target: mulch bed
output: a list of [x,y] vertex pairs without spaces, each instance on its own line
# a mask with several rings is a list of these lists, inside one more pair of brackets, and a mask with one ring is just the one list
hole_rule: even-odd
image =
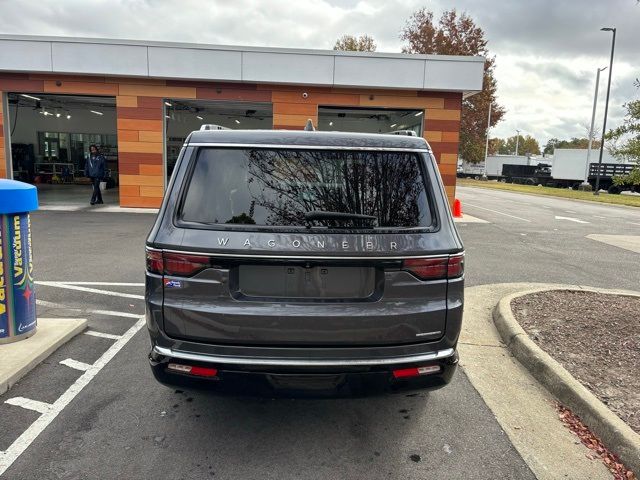
[[530,294],[513,300],[511,305],[515,318],[534,341],[565,368],[634,430],[640,434],[640,298],[581,291],[552,291]]

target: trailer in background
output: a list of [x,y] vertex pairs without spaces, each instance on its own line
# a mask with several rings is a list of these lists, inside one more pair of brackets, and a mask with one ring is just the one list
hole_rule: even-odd
[[[586,180],[594,189],[598,163],[599,151],[595,149],[591,151],[589,167],[587,163],[588,149],[555,149],[553,158],[519,156],[509,155],[496,155],[487,157],[486,163],[474,163],[463,161],[458,164],[457,176],[478,179],[482,178],[486,172],[487,178],[504,182],[546,186],[551,187],[577,189]],[[618,186],[613,184],[613,177],[630,173],[635,164],[623,161],[619,161],[608,152],[604,150],[601,169],[600,188],[614,194],[626,190],[631,190],[640,193],[640,185],[628,185]]]
[[507,164],[503,165],[501,176],[501,180],[511,183],[530,185],[545,185],[551,177],[550,164],[540,163],[537,165],[529,165]]
[[486,176],[490,179],[500,179],[502,176],[502,169],[505,164],[514,165],[536,165],[540,162],[537,159],[525,156],[507,155],[495,155],[493,156],[488,156],[486,160]]
[[588,182],[594,190],[599,169],[600,171],[600,180],[599,185],[600,189],[606,190],[611,194],[618,194],[626,190],[634,191],[640,194],[640,185],[634,185],[630,184],[622,185],[614,185],[613,178],[617,176],[629,175],[635,166],[635,164],[629,163],[603,163],[599,165],[598,163],[590,163],[589,170]]

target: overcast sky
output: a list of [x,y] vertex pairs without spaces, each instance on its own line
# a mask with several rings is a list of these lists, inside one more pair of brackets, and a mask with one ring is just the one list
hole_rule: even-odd
[[[379,51],[399,52],[403,44],[398,35],[412,12],[424,6],[439,16],[443,9],[454,7],[469,14],[486,32],[491,53],[496,56],[499,102],[507,108],[507,116],[493,131],[492,136],[513,136],[516,128],[537,138],[542,145],[551,137],[585,136],[590,121],[596,68],[608,65],[612,34],[598,30],[603,26],[617,26],[616,53],[613,72],[609,125],[614,126],[623,121],[622,103],[640,97],[632,82],[640,75],[640,4],[635,0],[529,0],[502,2],[494,0],[423,1],[413,0],[235,0],[231,1],[199,0],[0,0],[0,33],[158,40],[240,45],[311,48],[329,49],[341,34],[370,34],[376,39]],[[597,125],[602,125],[608,70],[601,77]]]

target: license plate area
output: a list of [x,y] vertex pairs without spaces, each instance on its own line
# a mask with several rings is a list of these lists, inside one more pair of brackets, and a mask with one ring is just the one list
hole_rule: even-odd
[[256,264],[254,265],[239,265],[231,271],[230,280],[237,299],[308,301],[324,302],[331,301],[371,301],[379,298],[382,293],[384,278],[383,270],[372,266],[360,265],[288,264],[272,265]]
[[321,374],[309,375],[273,374],[268,374],[267,379],[272,386],[277,389],[288,390],[326,391],[338,389],[344,383],[345,379],[345,375],[341,374],[333,375],[325,375]]

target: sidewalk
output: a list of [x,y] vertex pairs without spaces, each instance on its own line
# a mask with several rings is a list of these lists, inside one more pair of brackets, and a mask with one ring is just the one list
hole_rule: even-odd
[[492,312],[499,300],[503,297],[521,290],[533,289],[541,285],[529,283],[497,284],[468,287],[465,291],[465,309],[462,332],[459,343],[460,363],[471,382],[493,413],[509,439],[538,479],[612,479],[611,474],[599,460],[590,460],[587,456],[590,452],[560,421],[554,406],[555,400],[510,353],[494,326]]

